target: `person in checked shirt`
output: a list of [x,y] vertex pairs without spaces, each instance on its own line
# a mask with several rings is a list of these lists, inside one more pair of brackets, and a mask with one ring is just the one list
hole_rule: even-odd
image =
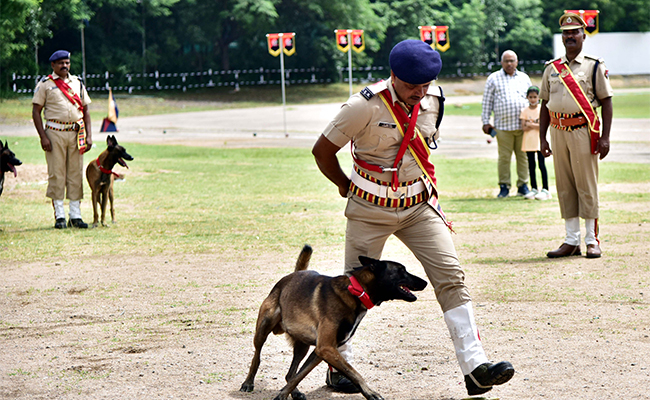
[[[497,131],[498,153],[498,171],[500,191],[498,195],[499,198],[508,197],[511,185],[510,166],[513,151],[517,161],[517,196],[526,196],[530,191],[527,184],[529,179],[527,155],[521,150],[523,137],[523,132],[519,118],[521,109],[528,105],[526,94],[527,90],[532,84],[527,74],[517,70],[518,62],[517,54],[511,50],[506,50],[501,57],[502,69],[489,75],[485,86],[482,105],[482,130],[489,135],[492,129]],[[490,124],[490,117],[494,112],[494,125]]]

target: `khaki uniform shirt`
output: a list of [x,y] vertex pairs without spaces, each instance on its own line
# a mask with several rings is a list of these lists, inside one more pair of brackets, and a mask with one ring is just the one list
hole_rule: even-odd
[[[355,148],[355,157],[370,164],[389,168],[393,165],[403,138],[390,112],[378,94],[367,99],[358,93],[350,97],[333,120],[328,125],[323,133],[331,142],[341,147],[345,146],[349,141],[353,140]],[[420,109],[416,125],[425,139],[437,138],[439,133],[436,126],[439,109],[440,88],[431,84],[427,93],[420,103]],[[398,167],[398,178],[400,182],[414,180],[424,174],[411,154],[407,149]],[[406,110],[408,110],[405,104],[399,100],[389,79],[371,86],[372,93],[378,93],[386,87],[390,91],[393,101]],[[391,181],[392,172],[381,173],[363,170],[381,181]]]
[[[613,96],[613,90],[607,75],[608,71],[603,61],[601,59],[596,72],[595,87],[594,89],[592,76],[596,63],[599,59],[581,52],[575,59],[571,61],[568,65],[577,81],[580,85],[594,108],[600,107],[600,99]],[[550,63],[548,63],[543,74],[540,90],[540,99],[548,101],[547,106],[550,111],[569,114],[579,113],[580,109],[571,95],[562,82],[558,74]],[[564,63],[567,63],[566,54],[559,59]]]
[[[66,123],[75,122],[83,117],[82,112],[78,110],[76,105],[72,103],[50,78],[45,77],[37,85],[34,92],[32,103],[39,105],[44,106],[44,118],[47,120],[54,120]],[[90,104],[91,100],[86,90],[82,85],[78,77],[68,73],[68,77],[64,80],[80,98],[83,106]],[[61,79],[58,75],[52,73],[53,79]]]

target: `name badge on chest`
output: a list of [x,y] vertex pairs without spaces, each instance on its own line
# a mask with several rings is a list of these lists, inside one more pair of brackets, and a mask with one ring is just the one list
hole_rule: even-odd
[[394,129],[398,126],[395,123],[391,122],[381,122],[381,120],[378,124],[379,127]]

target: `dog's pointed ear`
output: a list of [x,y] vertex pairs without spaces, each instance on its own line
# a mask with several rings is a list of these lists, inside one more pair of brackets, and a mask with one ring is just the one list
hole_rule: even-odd
[[362,265],[362,267],[367,267],[376,274],[381,272],[386,267],[386,263],[379,260],[364,256],[359,256],[359,259]]
[[358,258],[362,265],[362,266],[371,265],[375,263],[378,261],[372,258],[361,255]]
[[110,148],[115,147],[117,143],[114,137],[114,136],[109,135],[106,139],[107,145]]
[[0,141],[0,150],[4,149],[6,146],[6,140],[4,146],[1,140]]

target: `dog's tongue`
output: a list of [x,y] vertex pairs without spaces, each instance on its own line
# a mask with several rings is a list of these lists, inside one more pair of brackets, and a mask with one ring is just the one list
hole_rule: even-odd
[[411,291],[405,286],[401,286],[402,289],[408,293],[411,294]]
[[119,164],[124,167],[128,169],[129,169],[129,168],[125,161],[121,158],[119,158],[118,161]]
[[8,164],[9,168],[10,168],[14,175],[14,177],[17,177],[17,172],[15,168],[12,164]]

